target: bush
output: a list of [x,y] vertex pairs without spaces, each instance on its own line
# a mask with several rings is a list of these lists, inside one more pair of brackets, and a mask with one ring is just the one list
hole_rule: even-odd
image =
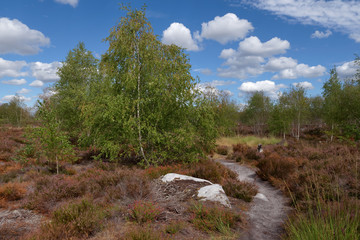
[[79,203],[70,204],[55,211],[52,216],[51,222],[50,222],[42,227],[40,234],[37,235],[38,239],[74,239],[74,237],[82,238],[90,236],[101,229],[102,223],[106,215],[100,208],[88,200],[84,199]]
[[260,160],[257,166],[258,167],[260,171],[258,173],[263,179],[268,180],[270,176],[282,179],[286,179],[289,175],[293,173],[297,167],[296,161],[293,158],[289,157],[283,157],[276,153],[271,153],[266,156],[265,157],[264,159]]
[[19,200],[23,198],[26,192],[26,189],[24,184],[20,183],[12,183],[10,182],[0,186],[0,199],[4,199],[8,201],[14,201]]
[[226,194],[227,195],[236,198],[241,199],[247,202],[251,202],[253,198],[253,196],[255,196],[257,192],[257,186],[252,183],[246,182],[242,182],[236,179],[227,179],[224,184],[223,187]]
[[210,232],[219,232],[223,234],[227,234],[231,232],[231,228],[233,228],[236,226],[237,222],[241,221],[240,215],[236,215],[229,210],[223,208],[217,207],[208,207],[200,203],[195,203],[189,207],[189,211],[192,215],[191,221],[195,226],[197,228],[203,231]]
[[169,222],[171,223],[165,227],[165,232],[169,234],[175,234],[181,230],[185,227],[185,223],[180,221],[171,221],[173,222]]
[[157,219],[161,213],[161,209],[155,204],[151,202],[141,201],[135,201],[135,203],[134,204],[130,206],[129,214],[130,218],[130,220],[134,221],[140,224],[146,223],[147,222],[151,222]]
[[221,145],[222,146],[217,146],[216,150],[216,154],[217,153],[221,155],[227,155],[229,151],[229,150],[227,146]]
[[231,178],[235,178],[238,176],[234,172],[226,168],[226,167],[219,163],[211,160],[202,160],[202,161],[198,163],[195,167],[194,171],[191,175],[194,177],[205,179],[210,181],[214,183],[222,184],[225,179]]

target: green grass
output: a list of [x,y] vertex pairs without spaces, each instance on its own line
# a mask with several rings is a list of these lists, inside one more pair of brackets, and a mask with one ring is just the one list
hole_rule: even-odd
[[233,137],[222,137],[216,140],[217,145],[231,146],[239,143],[246,144],[249,146],[254,147],[258,145],[259,144],[265,145],[274,144],[281,142],[282,139],[274,137],[266,137],[248,136],[237,136]]
[[322,211],[315,213],[310,211],[305,215],[298,213],[296,220],[289,222],[287,226],[288,237],[285,239],[294,240],[304,240],[325,239],[330,240],[334,239],[339,240],[347,240],[360,239],[360,216],[356,209],[342,208],[338,207],[322,206]]

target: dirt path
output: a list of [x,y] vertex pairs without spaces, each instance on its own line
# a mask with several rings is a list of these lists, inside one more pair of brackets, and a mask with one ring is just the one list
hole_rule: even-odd
[[255,196],[248,214],[249,230],[242,235],[240,239],[243,240],[271,240],[280,239],[280,235],[284,232],[282,226],[287,217],[287,214],[291,208],[286,204],[289,200],[277,189],[272,186],[267,182],[260,179],[257,176],[254,170],[246,166],[234,162],[230,162],[219,158],[218,161],[238,174],[238,179],[242,181],[252,182],[259,187],[257,196]]

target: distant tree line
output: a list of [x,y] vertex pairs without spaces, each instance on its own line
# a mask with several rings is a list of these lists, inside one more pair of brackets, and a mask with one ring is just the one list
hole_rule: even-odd
[[306,89],[299,85],[291,87],[289,91],[282,93],[276,101],[273,101],[262,92],[255,92],[249,99],[244,109],[241,114],[240,120],[242,124],[246,124],[252,127],[254,133],[261,135],[266,133],[270,133],[283,136],[291,135],[299,140],[301,133],[301,128],[306,125],[316,126],[325,129],[331,140],[336,136],[340,138],[357,141],[360,140],[360,62],[357,58],[355,62],[359,67],[354,77],[343,80],[340,80],[335,67],[330,72],[330,78],[322,85],[322,96],[308,97]]
[[14,97],[7,103],[0,104],[0,124],[10,124],[16,126],[21,126],[25,124],[29,123],[29,121],[33,120],[33,116],[31,115],[30,111],[26,106],[23,101],[20,97],[16,95],[15,97]]

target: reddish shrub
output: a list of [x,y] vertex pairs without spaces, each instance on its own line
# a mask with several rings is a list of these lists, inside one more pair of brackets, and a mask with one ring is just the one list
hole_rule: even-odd
[[220,145],[222,146],[217,146],[216,148],[216,152],[221,155],[227,155],[229,151],[229,150],[228,146]]
[[10,201],[14,201],[22,199],[25,196],[26,192],[26,184],[22,183],[12,183],[10,182],[0,186],[0,199],[4,199]]
[[247,202],[251,202],[253,198],[257,193],[257,186],[252,183],[246,182],[242,182],[236,179],[227,179],[223,185],[224,190],[226,194],[227,195],[236,198],[241,199]]
[[267,179],[271,176],[278,178],[285,179],[287,178],[287,176],[293,173],[297,167],[296,162],[293,158],[287,157],[281,157],[279,154],[275,153],[271,153],[263,159],[259,161],[258,165],[257,166],[260,170],[259,174],[262,178]]

